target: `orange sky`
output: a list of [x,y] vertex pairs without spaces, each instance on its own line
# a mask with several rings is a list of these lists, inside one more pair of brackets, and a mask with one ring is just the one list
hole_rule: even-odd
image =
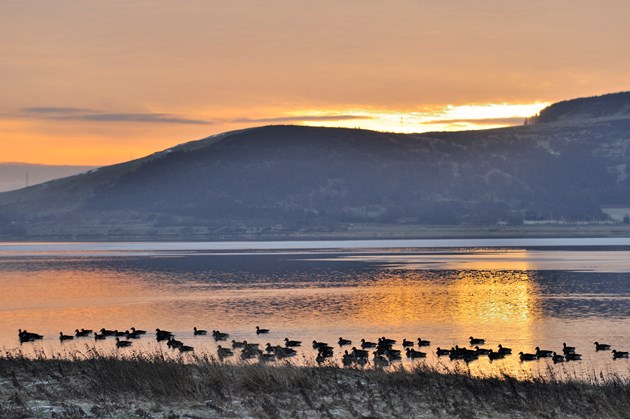
[[627,42],[630,37],[630,5],[624,0],[596,0],[507,2],[503,0],[392,0],[387,2],[362,0],[299,2],[292,0],[83,1],[78,0],[40,1],[0,1],[0,160],[56,164],[108,164],[135,158],[184,142],[231,129],[278,123],[345,126],[413,132],[513,125],[550,102],[629,89],[630,59]]

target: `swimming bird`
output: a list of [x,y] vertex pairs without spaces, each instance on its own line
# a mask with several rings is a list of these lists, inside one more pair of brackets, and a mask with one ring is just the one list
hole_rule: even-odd
[[19,339],[21,343],[26,342],[28,342],[36,340],[43,339],[43,335],[41,335],[36,333],[32,333],[25,330],[23,332],[20,328],[18,333]]
[[581,360],[581,354],[579,354],[572,352],[574,353],[569,353],[565,354],[565,357],[566,361],[576,361]]
[[498,352],[504,355],[512,354],[512,349],[507,347],[503,347],[500,343],[498,346]]
[[372,348],[377,346],[378,345],[374,342],[366,341],[365,339],[361,339],[361,346],[363,349],[368,348]]
[[234,355],[234,353],[231,349],[227,348],[224,348],[220,345],[218,345],[217,348],[217,352],[219,357],[222,358],[229,357]]
[[258,350],[258,349],[260,345],[259,343],[250,343],[245,340],[243,342],[244,346],[243,347],[244,350]]
[[105,340],[107,336],[102,334],[98,334],[97,332],[94,332],[94,339],[97,340]]
[[259,356],[259,361],[261,361],[266,362],[275,360],[276,358],[275,354],[265,353],[260,353]]
[[321,365],[324,361],[325,363],[326,357],[321,354],[321,352],[319,352],[315,359],[318,365]]
[[342,363],[344,366],[348,366],[352,365],[356,361],[354,357],[349,354],[347,350],[346,349],[344,353],[342,356]]
[[553,356],[553,351],[549,350],[542,350],[538,347],[535,348],[536,352],[536,355],[538,358],[551,357]]
[[427,354],[424,352],[414,350],[416,349],[410,348],[406,348],[406,357],[409,358],[414,359],[421,358],[425,358]]
[[263,329],[258,326],[256,326],[256,334],[267,334],[271,331],[268,329]]
[[385,338],[384,336],[379,339],[378,338],[378,343],[384,345],[388,345],[390,346],[396,344],[396,341],[397,340]]
[[78,337],[86,337],[92,334],[92,330],[87,330],[82,328],[80,331],[77,329],[75,329],[75,336]]
[[320,347],[318,350],[318,356],[320,356],[326,358],[333,357],[334,355],[334,349],[331,347],[327,347],[329,346],[325,347]]
[[221,332],[218,330],[213,330],[212,334],[215,341],[219,341],[226,340],[230,336],[228,335],[230,334]]
[[553,356],[552,359],[555,365],[557,363],[563,362],[565,361],[565,357],[562,355],[556,354],[556,352],[553,352]]
[[289,347],[283,347],[279,345],[273,346],[269,343],[267,343],[266,346],[265,351],[268,353],[274,353],[278,358],[282,357],[293,356],[297,354],[297,352],[293,349]]
[[[398,360],[401,359],[401,352],[400,350],[388,349],[389,350],[385,350],[384,355],[388,357],[390,361],[394,360]],[[406,349],[411,349],[409,348],[408,348]]]
[[355,363],[361,366],[362,366],[366,365],[369,361],[369,357],[368,356],[364,357],[356,357],[355,355]]
[[183,346],[183,342],[180,341],[175,339],[172,335],[168,340],[167,342],[167,346],[173,349]]
[[471,346],[479,345],[481,344],[485,344],[485,339],[481,338],[475,338],[472,336],[469,337],[470,345]]
[[116,339],[116,347],[119,348],[128,347],[132,345],[132,342],[130,341],[124,340],[126,341],[121,341],[117,336]]
[[262,351],[258,348],[259,344],[247,344],[245,340],[245,345],[242,347],[241,356],[242,359],[249,359],[262,353]]
[[142,335],[146,334],[146,331],[144,330],[138,330],[134,327],[133,326],[130,328],[133,334]]
[[610,350],[611,346],[610,344],[599,343],[598,341],[594,342],[596,351],[605,350]]
[[451,360],[458,359],[474,358],[478,358],[478,355],[476,351],[470,350],[466,348],[461,348],[457,345],[451,349],[449,353],[449,357]]
[[295,356],[297,353],[293,348],[287,347],[276,346],[274,352],[277,358],[283,358]]
[[324,342],[319,342],[315,340],[313,340],[312,345],[313,349],[317,349],[324,346],[328,346],[328,344]]
[[404,338],[402,342],[402,346],[405,347],[412,347],[414,346],[414,342],[413,341],[409,341]]
[[352,350],[351,355],[357,358],[365,358],[369,357],[369,352],[366,350],[358,349],[355,347],[353,347]]
[[490,352],[487,354],[490,361],[494,360],[503,359],[505,356],[505,354],[501,352],[500,351],[496,352],[491,349],[490,348]]
[[156,331],[156,337],[157,341],[169,340],[170,338],[174,336],[172,332],[164,330],[157,328]]
[[189,352],[193,352],[194,350],[195,349],[191,346],[183,345],[178,347],[180,353]]
[[167,344],[167,346],[173,349],[174,349],[178,348],[184,345],[183,341],[177,340],[172,336],[168,339]]
[[241,352],[240,356],[241,360],[248,360],[261,355],[262,351],[258,349],[250,349],[244,348]]
[[132,331],[126,330],[124,334],[124,336],[128,339],[139,339],[141,335]]
[[71,340],[74,339],[74,336],[70,335],[64,335],[63,332],[60,332],[59,334],[59,338],[62,342],[67,340]]
[[347,349],[342,356],[342,361],[343,365],[348,366],[352,364],[364,365],[368,362],[369,358],[369,353],[364,350],[359,350],[353,347],[352,352],[349,353]]
[[100,330],[101,335],[109,336],[113,336],[115,333],[115,331],[114,330],[110,330],[103,328]]
[[475,351],[476,351],[478,355],[488,355],[491,351],[492,353],[492,349],[482,348],[478,347],[480,346],[475,346]]
[[467,364],[474,361],[478,359],[479,355],[474,352],[476,351],[471,351],[463,354],[463,356],[461,357]]
[[612,351],[613,357],[613,359],[626,358],[628,358],[628,354],[629,355],[627,351],[620,351],[614,350]]
[[297,347],[301,346],[301,341],[294,340],[290,340],[287,338],[284,339],[285,345],[287,347]]
[[243,348],[247,342],[245,341],[240,342],[233,339],[232,342],[232,348],[236,349],[237,348]]
[[339,346],[349,345],[352,344],[352,341],[344,338],[340,337],[338,341]]
[[196,325],[193,329],[194,333],[194,335],[205,335],[207,334],[207,330],[205,330],[197,329]]
[[419,347],[428,346],[430,346],[431,342],[427,340],[424,340],[420,338],[418,338],[417,341]]
[[536,354],[527,353],[519,352],[519,357],[521,361],[528,361],[537,360],[538,358]]
[[450,350],[448,349],[442,349],[439,347],[437,347],[436,352],[437,356],[446,356],[450,354]]
[[390,360],[385,357],[381,355],[375,354],[373,360],[374,365],[378,367],[382,367],[390,365]]
[[565,354],[575,352],[576,348],[571,346],[567,346],[565,342],[563,342],[563,353]]

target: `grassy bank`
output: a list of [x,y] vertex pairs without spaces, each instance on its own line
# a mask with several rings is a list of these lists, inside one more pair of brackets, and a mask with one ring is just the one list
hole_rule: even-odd
[[94,355],[80,360],[56,359],[31,359],[7,356],[0,357],[0,418],[35,417],[297,417],[460,417],[464,418],[497,417],[626,417],[630,411],[630,383],[619,377],[598,377],[595,384],[582,381],[562,381],[551,378],[522,381],[506,376],[499,378],[472,378],[464,371],[442,374],[423,366],[411,370],[345,369],[332,366],[324,367],[271,366],[260,364],[226,364],[207,358],[193,358],[187,363],[164,359],[158,354],[151,357],[121,359]]

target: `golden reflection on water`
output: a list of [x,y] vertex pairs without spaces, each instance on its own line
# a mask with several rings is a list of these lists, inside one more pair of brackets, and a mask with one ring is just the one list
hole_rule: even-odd
[[[564,322],[542,317],[542,291],[524,256],[510,270],[496,269],[505,265],[505,257],[497,255],[498,265],[484,254],[481,261],[469,254],[467,269],[437,270],[379,269],[317,273],[306,268],[302,272],[286,274],[280,271],[251,273],[230,272],[219,274],[183,270],[169,272],[147,269],[113,269],[117,265],[78,264],[84,268],[56,263],[23,269],[0,268],[0,349],[17,347],[17,329],[21,328],[46,335],[46,339],[29,347],[41,347],[53,351],[80,349],[89,343],[105,350],[115,350],[111,341],[96,344],[93,339],[61,344],[57,338],[59,331],[70,333],[76,328],[105,328],[122,330],[133,326],[149,330],[159,327],[175,331],[178,338],[202,351],[216,352],[216,344],[209,339],[194,337],[191,330],[194,325],[211,330],[216,328],[230,332],[234,338],[279,344],[284,337],[309,342],[314,339],[335,342],[340,335],[357,341],[363,338],[374,340],[383,335],[399,340],[422,338],[431,340],[430,354],[424,362],[434,365],[457,365],[433,355],[435,347],[467,346],[469,336],[486,338],[486,348],[496,348],[499,343],[513,348],[516,355],[492,364],[484,357],[470,365],[471,372],[484,374],[505,370],[513,373],[547,367],[547,360],[523,365],[518,360],[518,351],[532,351],[535,346],[553,345],[551,349],[558,348],[562,341],[557,332],[566,333]],[[163,345],[148,337],[133,345],[137,349],[161,350]],[[261,340],[251,332],[257,323],[276,332]],[[311,355],[307,346],[303,351]]]
[[408,321],[451,322],[461,325],[477,325],[487,323],[526,324],[540,315],[540,303],[537,298],[539,292],[527,272],[515,271],[470,271],[451,272],[442,276],[402,273],[395,275],[389,275],[366,288],[363,295],[357,295],[360,311],[353,316],[367,319],[373,324],[398,324]]
[[475,325],[483,323],[504,323],[512,326],[531,323],[532,319],[540,316],[540,303],[537,298],[539,294],[534,281],[530,279],[528,271],[478,271],[468,270],[455,273],[457,274],[448,290],[455,304],[451,311],[458,314],[452,318],[455,322],[466,325]]
[[[352,298],[357,302],[358,311],[349,316],[356,322],[369,325],[371,329],[390,335],[398,339],[423,337],[432,341],[434,347],[468,346],[468,336],[486,338],[484,347],[496,349],[499,343],[515,349],[515,355],[491,364],[485,357],[467,367],[473,372],[482,374],[497,373],[506,370],[528,373],[534,368],[546,366],[545,362],[528,365],[520,364],[517,353],[521,350],[527,352],[533,349],[542,338],[538,325],[542,318],[540,290],[528,271],[485,271],[467,270],[444,272],[417,272],[395,271],[385,275],[373,285],[356,292]],[[426,361],[442,365],[443,359],[438,360],[430,354]]]

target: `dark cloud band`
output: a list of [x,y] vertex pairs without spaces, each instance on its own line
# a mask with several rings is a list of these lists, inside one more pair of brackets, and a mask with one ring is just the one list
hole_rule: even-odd
[[229,122],[238,123],[267,123],[282,122],[319,121],[334,121],[357,120],[375,119],[373,117],[361,115],[310,115],[308,116],[290,116],[284,117],[262,118],[240,118],[232,120]]
[[440,124],[444,125],[453,124],[463,124],[486,125],[518,125],[523,124],[525,118],[519,117],[508,117],[506,118],[495,118],[473,119],[452,119],[434,120],[421,122],[421,125],[435,125]]
[[175,115],[160,113],[103,113],[99,111],[83,108],[61,107],[28,107],[21,110],[23,115],[26,114],[31,116],[35,115],[40,118],[59,120],[84,121],[93,122],[134,122],[157,123],[184,124],[209,124],[208,121],[185,118]]

